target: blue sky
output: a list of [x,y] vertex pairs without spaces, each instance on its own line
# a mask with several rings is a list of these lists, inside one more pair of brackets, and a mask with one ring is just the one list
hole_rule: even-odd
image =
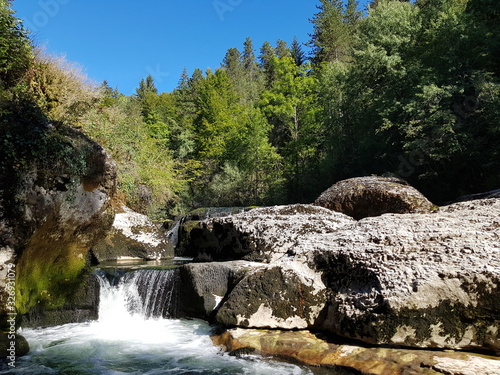
[[52,54],[65,55],[68,60],[79,63],[90,78],[99,82],[107,80],[112,87],[118,87],[121,92],[128,95],[134,93],[140,80],[151,73],[160,91],[171,91],[176,87],[184,67],[191,73],[197,68],[218,68],[228,48],[235,47],[241,49],[246,37],[252,37],[257,56],[263,42],[267,40],[274,44],[278,38],[290,43],[295,36],[303,43],[308,41],[313,28],[309,20],[317,11],[318,0],[196,0],[190,1],[174,0],[14,0],[13,9],[31,31],[35,44],[44,47]]

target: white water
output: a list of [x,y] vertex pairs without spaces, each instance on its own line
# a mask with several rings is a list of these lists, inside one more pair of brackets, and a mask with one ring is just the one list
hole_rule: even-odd
[[107,280],[102,279],[100,308],[98,321],[79,324],[72,324],[42,329],[24,329],[20,333],[26,337],[32,349],[28,356],[18,359],[16,369],[0,371],[0,374],[42,375],[49,374],[80,375],[93,375],[100,374],[111,375],[140,374],[152,375],[169,374],[207,374],[304,375],[314,374],[310,369],[286,363],[264,360],[258,357],[238,358],[229,356],[213,345],[209,336],[210,328],[204,321],[155,318],[146,318],[143,308],[137,307],[140,298],[137,294],[136,277],[126,277],[116,286],[112,287]]

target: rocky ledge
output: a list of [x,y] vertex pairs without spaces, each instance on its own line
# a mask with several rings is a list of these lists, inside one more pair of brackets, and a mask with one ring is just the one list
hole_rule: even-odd
[[347,368],[362,374],[381,375],[500,375],[500,362],[497,358],[462,352],[445,352],[396,348],[386,348],[364,347],[351,344],[342,344],[323,339],[321,334],[315,334],[305,331],[262,330],[232,329],[212,337],[214,344],[225,348],[232,356],[260,355],[277,357],[308,365],[338,368]]
[[[207,278],[202,289],[191,288],[191,293],[202,300],[211,295],[219,295],[219,303],[207,303],[209,315],[221,326],[264,329],[313,329],[366,344],[424,348],[469,350],[500,354],[500,199],[488,199],[453,204],[431,213],[386,214],[357,221],[346,215],[311,205],[299,205],[259,208],[230,217],[209,220],[201,225],[193,240],[201,243],[201,237],[210,240],[200,247],[201,258],[248,261],[247,266],[234,269],[234,262],[211,264],[204,267],[215,270],[224,266],[227,270],[219,273],[214,284]],[[190,265],[192,274],[186,279],[193,280],[194,265]]]
[[92,249],[92,253],[97,262],[113,260],[133,259],[156,260],[174,257],[174,252],[172,244],[168,240],[167,235],[163,232],[146,216],[136,212],[125,206],[121,206],[116,212],[114,221],[111,230],[106,238],[95,245]]

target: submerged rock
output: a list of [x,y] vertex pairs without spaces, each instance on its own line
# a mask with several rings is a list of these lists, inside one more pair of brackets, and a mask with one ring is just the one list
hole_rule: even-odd
[[[219,245],[211,257],[263,259],[267,267],[247,273],[226,295],[214,319],[225,326],[299,329],[312,327],[344,337],[371,344],[398,345],[425,348],[441,348],[500,351],[500,198],[453,204],[442,208],[438,212],[423,214],[387,214],[356,221],[344,215],[320,207],[301,205],[261,208],[226,218],[214,219],[206,223],[205,232]],[[207,255],[206,247],[199,250]]]
[[328,208],[345,214],[352,217],[357,220],[367,217],[379,216],[385,213],[427,213],[432,211],[435,207],[432,203],[425,198],[419,191],[412,187],[405,181],[398,178],[391,178],[373,176],[369,177],[360,177],[341,181],[335,184],[320,195],[315,202],[316,205]]
[[221,346],[230,353],[247,353],[278,357],[313,366],[338,367],[354,370],[364,374],[381,375],[402,375],[407,374],[420,375],[500,375],[500,357],[484,357],[468,353],[448,352],[442,352],[389,348],[364,347],[353,345],[347,345],[323,339],[319,336],[307,331],[256,330],[239,328],[229,330],[212,338],[214,344]]
[[156,260],[170,258],[174,256],[173,246],[169,242],[166,234],[146,216],[133,211],[127,207],[122,206],[120,210],[116,213],[112,228],[107,237],[92,248],[92,252],[98,262],[109,260],[114,260],[134,258],[149,260]]

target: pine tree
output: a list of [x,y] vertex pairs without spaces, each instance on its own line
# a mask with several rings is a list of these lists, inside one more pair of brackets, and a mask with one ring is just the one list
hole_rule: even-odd
[[276,52],[276,56],[280,58],[286,57],[290,57],[291,55],[291,51],[286,42],[278,38],[275,51]]
[[138,88],[136,90],[136,94],[139,99],[144,100],[147,94],[149,93],[158,94],[158,91],[154,82],[153,76],[149,75],[145,78],[147,79],[142,79],[140,83]]
[[318,6],[319,11],[311,21],[314,26],[314,33],[310,35],[311,37],[309,44],[313,49],[313,62],[317,65],[323,62],[343,61],[347,61],[351,58],[352,52],[352,48],[356,40],[356,34],[352,24],[356,19],[356,13],[354,10],[357,6],[357,1],[348,1],[348,9],[344,13],[344,7],[341,0],[320,0],[322,5]]
[[244,43],[244,49],[242,54],[241,57],[242,64],[244,68],[248,71],[253,71],[258,68],[258,66],[255,55],[255,51],[253,45],[253,43],[250,37],[247,37]]
[[259,58],[261,71],[264,73],[265,81],[265,88],[268,89],[272,86],[273,83],[276,78],[276,70],[272,59],[276,56],[275,51],[271,44],[267,41],[263,43],[263,44],[260,50],[260,54]]
[[237,82],[241,79],[242,75],[242,71],[241,60],[242,59],[240,51],[236,48],[230,48],[226,53],[221,66],[227,73],[228,77],[230,78],[232,82]]
[[301,44],[298,41],[297,37],[294,37],[294,39],[291,45],[291,55],[295,62],[297,66],[300,66],[304,64],[307,60],[306,55],[302,48]]

